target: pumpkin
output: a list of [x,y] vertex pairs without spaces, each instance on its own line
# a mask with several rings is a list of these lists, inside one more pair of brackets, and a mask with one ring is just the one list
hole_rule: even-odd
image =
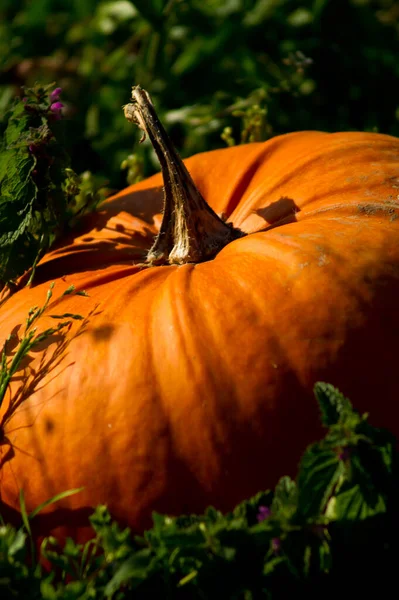
[[[175,154],[160,174],[132,186],[109,199],[74,232],[40,261],[32,287],[19,289],[0,310],[0,344],[13,332],[7,351],[13,353],[30,307],[43,304],[50,282],[55,282],[54,297],[39,323],[41,330],[54,324],[48,314],[78,313],[88,317],[84,323],[75,323],[65,336],[51,336],[36,349],[13,379],[1,409],[0,476],[1,501],[12,510],[19,508],[19,489],[23,490],[28,511],[63,490],[84,486],[84,490],[50,506],[38,518],[41,534],[70,534],[79,540],[88,535],[87,517],[98,503],[107,503],[113,517],[138,532],[150,526],[152,510],[173,514],[201,511],[210,504],[225,512],[246,497],[274,485],[281,474],[295,475],[299,459],[306,446],[322,434],[313,388],[316,381],[329,381],[350,397],[358,411],[370,412],[373,424],[399,432],[397,349],[399,334],[399,140],[384,134],[350,132],[333,134],[311,131],[282,135],[266,141],[199,154],[182,163]],[[177,185],[182,204],[189,202],[183,195],[207,199],[210,210],[197,203],[181,214],[163,199],[163,181],[167,194]],[[186,227],[185,243],[212,246],[213,253],[176,253],[176,236]],[[61,294],[72,284],[89,297]],[[167,226],[172,220],[179,231],[172,234]],[[22,385],[26,393],[23,401],[16,401]],[[129,115],[142,122],[143,112]],[[169,141],[159,154],[168,155]],[[191,230],[186,224],[197,213]]]

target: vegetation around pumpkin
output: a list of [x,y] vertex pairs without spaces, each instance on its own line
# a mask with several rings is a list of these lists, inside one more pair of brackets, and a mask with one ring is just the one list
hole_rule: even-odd
[[[231,513],[224,515],[210,507],[204,514],[173,517],[153,514],[153,528],[140,537],[131,537],[129,530],[121,530],[111,518],[105,506],[99,506],[89,518],[96,537],[84,546],[78,546],[69,538],[62,549],[53,538],[44,539],[40,551],[51,566],[50,572],[29,559],[29,524],[39,510],[28,516],[23,510],[24,524],[18,530],[5,523],[0,527],[0,596],[3,600],[14,598],[54,600],[183,598],[252,600],[257,598],[286,599],[292,594],[305,594],[310,598],[347,597],[353,588],[359,594],[370,592],[370,584],[377,584],[382,598],[394,577],[394,566],[397,549],[397,504],[399,497],[398,456],[395,440],[389,432],[371,426],[366,415],[359,415],[344,396],[329,384],[319,383],[314,388],[321,410],[323,423],[328,429],[325,438],[309,447],[303,456],[296,481],[284,476],[273,491],[265,491],[242,503]],[[261,468],[271,457],[255,457]]]
[[[57,326],[40,331],[37,331],[37,322],[44,313],[48,310],[50,301],[53,295],[54,284],[50,284],[44,304],[41,307],[35,306],[30,309],[26,319],[25,326],[19,338],[14,334],[10,334],[1,351],[0,360],[0,408],[4,399],[8,387],[12,378],[17,372],[21,370],[21,365],[23,361],[33,349],[48,338],[57,334],[61,334],[61,338],[64,342],[73,320],[84,321],[84,317],[79,314],[66,313],[62,314],[49,314],[50,318],[58,321]],[[27,386],[28,376],[21,378],[21,386],[10,408],[12,413],[13,409],[21,404],[26,396],[30,394],[44,373],[40,372]],[[73,294],[83,296],[88,295],[83,291],[75,291],[74,286],[69,286],[62,294],[62,296]],[[9,353],[9,346],[12,346],[12,352]]]
[[62,130],[59,126],[61,115],[60,89],[51,84],[45,86],[37,85],[33,88],[25,88],[21,100],[16,99],[7,116],[7,124],[0,148],[0,286],[10,285],[28,269],[32,269],[30,281],[33,277],[35,264],[56,239],[76,222],[77,218],[97,205],[101,197],[98,190],[86,179],[77,176],[70,167],[70,160],[62,143]]
[[[184,158],[199,152],[223,146],[222,133],[234,142],[260,140],[285,132],[314,129],[330,131],[362,130],[377,131],[399,135],[398,96],[393,92],[399,76],[397,53],[398,20],[396,0],[193,0],[76,0],[67,4],[54,0],[2,0],[0,8],[0,124],[10,99],[24,86],[32,87],[37,80],[48,84],[54,81],[63,89],[64,116],[68,121],[68,147],[73,169],[79,174],[87,170],[103,175],[116,188],[124,187],[130,169],[130,183],[141,173],[148,175],[159,168],[149,144],[134,149],[131,129],[117,109],[126,102],[126,91],[134,81],[149,92],[174,143]],[[131,158],[131,166],[121,171],[120,166],[133,152],[143,159],[142,167]]]
[[[77,218],[104,198],[106,180],[115,188],[134,182],[159,168],[148,142],[133,151],[132,133],[120,110],[132,81],[148,88],[182,156],[217,147],[262,140],[279,133],[304,129],[381,131],[399,135],[398,100],[384,89],[399,77],[397,54],[397,9],[395,0],[304,0],[299,4],[293,0],[194,0],[190,2],[154,0],[73,1],[66,10],[58,0],[5,0],[0,8],[0,130],[5,136],[0,152],[0,286],[10,285],[28,268],[33,276],[36,262],[62,232],[76,224]],[[50,537],[43,542],[42,555],[52,567],[45,571],[34,555],[30,526],[44,505],[27,515],[21,490],[22,523],[19,529],[0,520],[0,599],[59,600],[167,598],[232,599],[282,598],[303,594],[310,598],[347,597],[352,586],[357,596],[369,597],[371,584],[378,584],[378,597],[386,597],[396,573],[399,487],[398,456],[395,440],[388,432],[371,427],[367,419],[353,411],[348,400],[330,385],[318,383],[315,390],[327,436],[304,453],[296,481],[283,477],[274,491],[261,492],[225,515],[210,507],[205,514],[174,517],[154,514],[153,528],[138,538],[114,524],[106,506],[98,506],[91,518],[94,540],[82,547],[69,540],[63,549]],[[38,318],[49,309],[52,288],[43,306],[32,308],[11,359],[3,350],[0,367],[0,406],[10,380],[28,353],[47,337],[57,332],[63,337],[80,314],[53,314],[56,326],[39,333],[35,328]],[[253,456],[260,469],[275,457]],[[69,490],[49,502],[80,491]],[[66,122],[69,136],[62,134]]]

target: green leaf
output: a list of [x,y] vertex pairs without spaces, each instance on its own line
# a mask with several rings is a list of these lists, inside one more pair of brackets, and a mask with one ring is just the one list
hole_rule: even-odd
[[65,295],[69,295],[75,292],[76,287],[72,284],[64,291],[62,295],[65,296]]
[[54,504],[59,501],[65,498],[70,496],[81,492],[85,488],[83,487],[77,488],[65,491],[55,495],[39,505],[29,514],[29,520],[33,519],[36,515],[49,505]]
[[332,560],[332,554],[330,544],[324,539],[319,546],[319,561],[320,569],[322,573],[327,573],[331,570],[333,565]]
[[179,586],[177,587],[181,587],[189,583],[198,576],[198,571],[196,570],[194,570],[180,580],[177,585]]
[[167,548],[180,547],[195,547],[205,543],[206,539],[204,532],[201,528],[194,527],[194,528],[187,530],[178,531],[174,531],[170,532],[164,531],[162,537],[163,545]]
[[301,461],[298,477],[298,511],[303,517],[308,518],[316,516],[323,512],[338,482],[345,474],[345,466],[335,451],[324,448],[322,444],[315,444],[307,449]]
[[153,552],[149,549],[144,549],[137,552],[126,560],[118,569],[115,574],[105,587],[104,592],[106,597],[109,598],[113,596],[120,588],[124,584],[128,582],[134,587],[147,579],[150,573],[150,568],[153,561]]
[[291,478],[285,476],[280,479],[276,487],[271,507],[271,512],[273,516],[285,520],[290,519],[295,513],[297,509],[297,498],[298,492],[296,484]]
[[329,516],[332,519],[337,520],[360,521],[374,516],[378,514],[386,512],[387,508],[386,502],[384,498],[381,494],[376,493],[372,504],[368,501],[360,485],[356,485],[340,491],[335,498],[335,502],[333,506],[333,511],[330,511]]
[[8,547],[8,555],[10,556],[14,556],[19,553],[19,552],[25,548],[26,539],[27,537],[25,533],[24,533],[22,529],[18,529],[20,530],[15,531],[15,535],[14,535],[12,540]]
[[274,557],[267,560],[268,561],[264,564],[263,573],[264,575],[269,576],[279,569],[280,567],[284,565],[287,561],[286,557],[282,556],[277,556],[279,557]]
[[22,489],[20,489],[19,496],[19,501],[22,520],[27,531],[30,537],[32,536],[29,520],[29,517],[26,508],[25,499],[24,494]]
[[49,580],[45,580],[40,583],[40,593],[41,591],[42,600],[58,600],[56,599],[60,597],[59,596],[57,592],[56,589]]
[[320,407],[322,424],[328,427],[337,424],[339,421],[343,422],[353,411],[350,401],[338,390],[330,384],[319,382],[314,385],[314,392]]

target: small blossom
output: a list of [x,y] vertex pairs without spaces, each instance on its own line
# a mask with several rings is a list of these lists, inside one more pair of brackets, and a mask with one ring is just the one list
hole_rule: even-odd
[[57,88],[56,87],[52,93],[51,91],[50,98],[50,102],[53,103],[59,100],[60,95],[62,91],[62,88],[58,87]]
[[60,102],[54,102],[56,103],[52,103],[50,107],[50,110],[55,113],[59,113],[63,107],[64,105]]
[[269,507],[265,506],[260,506],[258,507],[258,511],[257,518],[258,522],[261,522],[269,518],[271,514],[271,511]]
[[281,548],[281,539],[277,537],[275,538],[273,538],[271,542],[272,551],[276,554],[278,554]]
[[61,112],[64,105],[60,102],[56,102],[51,104],[50,109],[54,116],[57,120],[61,118]]

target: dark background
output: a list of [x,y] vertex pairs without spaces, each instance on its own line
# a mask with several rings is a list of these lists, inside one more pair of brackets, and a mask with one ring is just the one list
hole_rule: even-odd
[[131,85],[139,84],[150,92],[166,127],[183,156],[241,141],[261,140],[280,133],[302,129],[375,131],[399,135],[399,1],[392,0],[140,0],[133,2],[127,0],[0,0],[0,121],[4,121],[7,107],[22,85],[54,82],[61,87],[67,128],[66,143],[73,156],[73,166],[78,173],[88,170],[108,179],[111,186],[121,187],[126,184],[128,170],[120,167],[130,165],[129,181],[158,169],[149,145],[137,146],[139,132],[124,120],[121,106],[129,101]]

